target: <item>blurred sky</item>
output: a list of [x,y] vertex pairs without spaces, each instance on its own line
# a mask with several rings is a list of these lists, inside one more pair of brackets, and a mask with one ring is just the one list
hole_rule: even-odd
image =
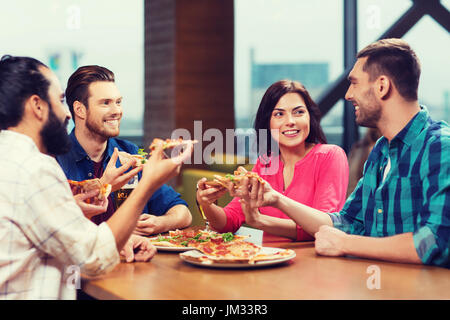
[[[328,62],[330,66],[330,81],[336,79],[343,70],[343,1],[329,0],[308,1],[294,0],[235,0],[235,53],[235,76],[236,112],[238,117],[242,117],[251,112],[249,107],[250,67],[250,48],[255,48],[255,58],[256,63],[303,62]],[[446,30],[426,15],[404,37],[416,52],[422,64],[422,73],[419,94],[423,102],[431,106],[444,106],[444,92],[450,92],[450,65],[449,61],[450,37]],[[357,4],[358,14],[358,50],[374,41],[404,13],[412,4],[411,0],[359,0]],[[441,2],[449,8],[450,0]],[[436,116],[443,116],[437,111]]]
[[[70,74],[74,71],[70,54],[77,53],[79,65],[98,64],[111,69],[116,75],[116,82],[124,97],[125,119],[142,119],[144,102],[144,16],[142,0],[125,1],[121,0],[14,0],[0,0],[0,54],[7,54],[32,56],[49,65],[51,55],[60,54],[60,68],[57,72],[64,89]],[[250,49],[255,49],[255,61],[259,63],[281,63],[328,62],[330,67],[330,82],[343,72],[343,27],[342,0],[235,0],[235,96],[236,116],[241,117],[251,116],[250,99]],[[429,17],[424,17],[405,37],[416,51],[422,63],[422,75],[420,87],[420,96],[427,104],[444,106],[444,92],[450,92],[450,75],[448,54],[450,50],[450,39],[448,33]],[[358,0],[358,43],[360,49],[375,40],[412,5],[410,0]],[[443,2],[449,9],[450,0]]]

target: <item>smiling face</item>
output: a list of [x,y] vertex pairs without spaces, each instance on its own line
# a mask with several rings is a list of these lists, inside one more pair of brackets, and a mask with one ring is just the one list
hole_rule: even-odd
[[376,128],[381,115],[381,105],[377,100],[375,94],[375,82],[369,82],[369,74],[362,69],[367,59],[366,57],[358,59],[348,77],[350,84],[344,99],[351,101],[355,108],[355,120],[358,125],[367,127]]
[[89,84],[89,91],[88,106],[86,116],[86,127],[92,132],[106,139],[113,137],[118,136],[120,132],[120,121],[122,117],[122,97],[115,83],[108,81],[99,81]]
[[270,128],[273,139],[278,142],[280,148],[289,148],[298,147],[304,143],[310,132],[310,116],[304,100],[301,95],[294,93],[287,93],[281,97],[275,106],[270,119]]

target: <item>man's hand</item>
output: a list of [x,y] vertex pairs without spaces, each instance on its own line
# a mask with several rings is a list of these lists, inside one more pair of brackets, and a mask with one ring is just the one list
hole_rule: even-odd
[[252,208],[246,200],[242,199],[238,202],[240,202],[245,218],[245,222],[250,226],[259,229],[261,228],[261,214],[257,208],[256,207]]
[[181,167],[182,163],[187,160],[191,156],[193,148],[192,142],[186,143],[186,149],[181,154],[173,158],[165,159],[161,141],[152,152],[151,156],[148,160],[143,166],[142,178],[139,183],[151,182],[152,189],[156,190],[167,181],[179,174]]
[[91,204],[86,203],[85,200],[90,198],[95,197],[99,194],[99,190],[93,190],[87,193],[81,193],[74,196],[75,201],[82,211],[86,218],[91,219],[92,217],[102,213],[106,212],[108,204],[108,200],[107,198],[101,203],[97,205]]
[[158,222],[158,217],[154,215],[144,213],[140,215],[136,228],[133,233],[137,235],[144,236],[146,236],[158,233],[164,232],[166,230],[163,230]]
[[104,184],[108,183],[112,185],[112,190],[113,192],[118,190],[124,185],[133,177],[142,170],[142,166],[137,167],[133,169],[126,173],[125,173],[131,166],[135,164],[136,160],[134,159],[126,164],[118,168],[117,169],[116,164],[118,157],[118,149],[114,147],[114,151],[109,162],[106,167],[103,175],[101,178],[101,182]]
[[272,188],[268,182],[261,183],[258,179],[251,177],[253,178],[244,177],[237,188],[236,188],[230,183],[228,187],[228,190],[231,196],[238,197],[245,200],[251,209],[267,206],[271,206],[275,205],[279,198],[279,194],[274,190]]
[[127,262],[134,262],[132,261],[141,262],[146,262],[151,260],[157,251],[155,247],[151,244],[150,239],[137,235],[131,235],[129,239],[121,251],[120,254],[124,256]]
[[315,233],[315,250],[317,254],[327,256],[341,256],[345,255],[344,249],[346,240],[348,239],[349,235],[342,231],[338,229],[326,225],[322,225],[319,229],[319,231]]

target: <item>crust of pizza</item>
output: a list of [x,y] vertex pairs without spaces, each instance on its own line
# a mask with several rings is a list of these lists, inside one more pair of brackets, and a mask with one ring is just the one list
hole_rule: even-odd
[[149,148],[152,153],[155,149],[157,145],[162,144],[163,150],[167,149],[172,148],[190,143],[198,143],[198,140],[183,140],[182,138],[174,139],[165,139],[165,140],[157,138],[155,138],[152,142],[149,147]]
[[261,184],[264,184],[265,182],[256,172],[248,171],[244,168],[240,166],[235,170],[233,175],[229,174],[222,176],[218,175],[214,175],[214,180],[210,182],[213,182],[219,184],[223,187],[227,188],[227,187],[231,181],[235,187],[233,188],[237,188],[245,177],[250,178],[254,178],[258,180]]
[[278,259],[291,256],[295,254],[295,252],[293,250],[289,249],[285,249],[283,250],[273,254],[258,254],[251,258],[249,262],[250,264],[254,264],[256,262],[261,261],[265,261]]
[[214,180],[210,180],[212,181],[206,181],[205,184],[207,187],[218,188],[225,188],[224,186],[221,182]]
[[122,151],[119,151],[118,154],[119,160],[122,165],[124,165],[126,164],[134,159],[136,160],[135,165],[134,163],[133,167],[138,167],[143,165],[143,161],[145,164],[145,160],[146,160],[144,156],[137,154],[130,154],[126,152]]

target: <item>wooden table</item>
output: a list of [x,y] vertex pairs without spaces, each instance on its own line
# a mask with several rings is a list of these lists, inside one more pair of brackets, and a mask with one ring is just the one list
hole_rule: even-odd
[[[216,269],[193,266],[181,260],[177,253],[160,251],[149,263],[121,263],[111,273],[91,279],[82,279],[82,290],[91,296],[98,299],[169,300],[287,300],[310,299],[435,299],[450,299],[450,270],[437,267],[391,263],[379,261],[344,257],[337,258],[317,256],[314,249],[314,243],[264,241],[263,246],[294,249],[296,256],[293,260],[278,266],[249,269]],[[379,274],[379,283],[375,280]]]

